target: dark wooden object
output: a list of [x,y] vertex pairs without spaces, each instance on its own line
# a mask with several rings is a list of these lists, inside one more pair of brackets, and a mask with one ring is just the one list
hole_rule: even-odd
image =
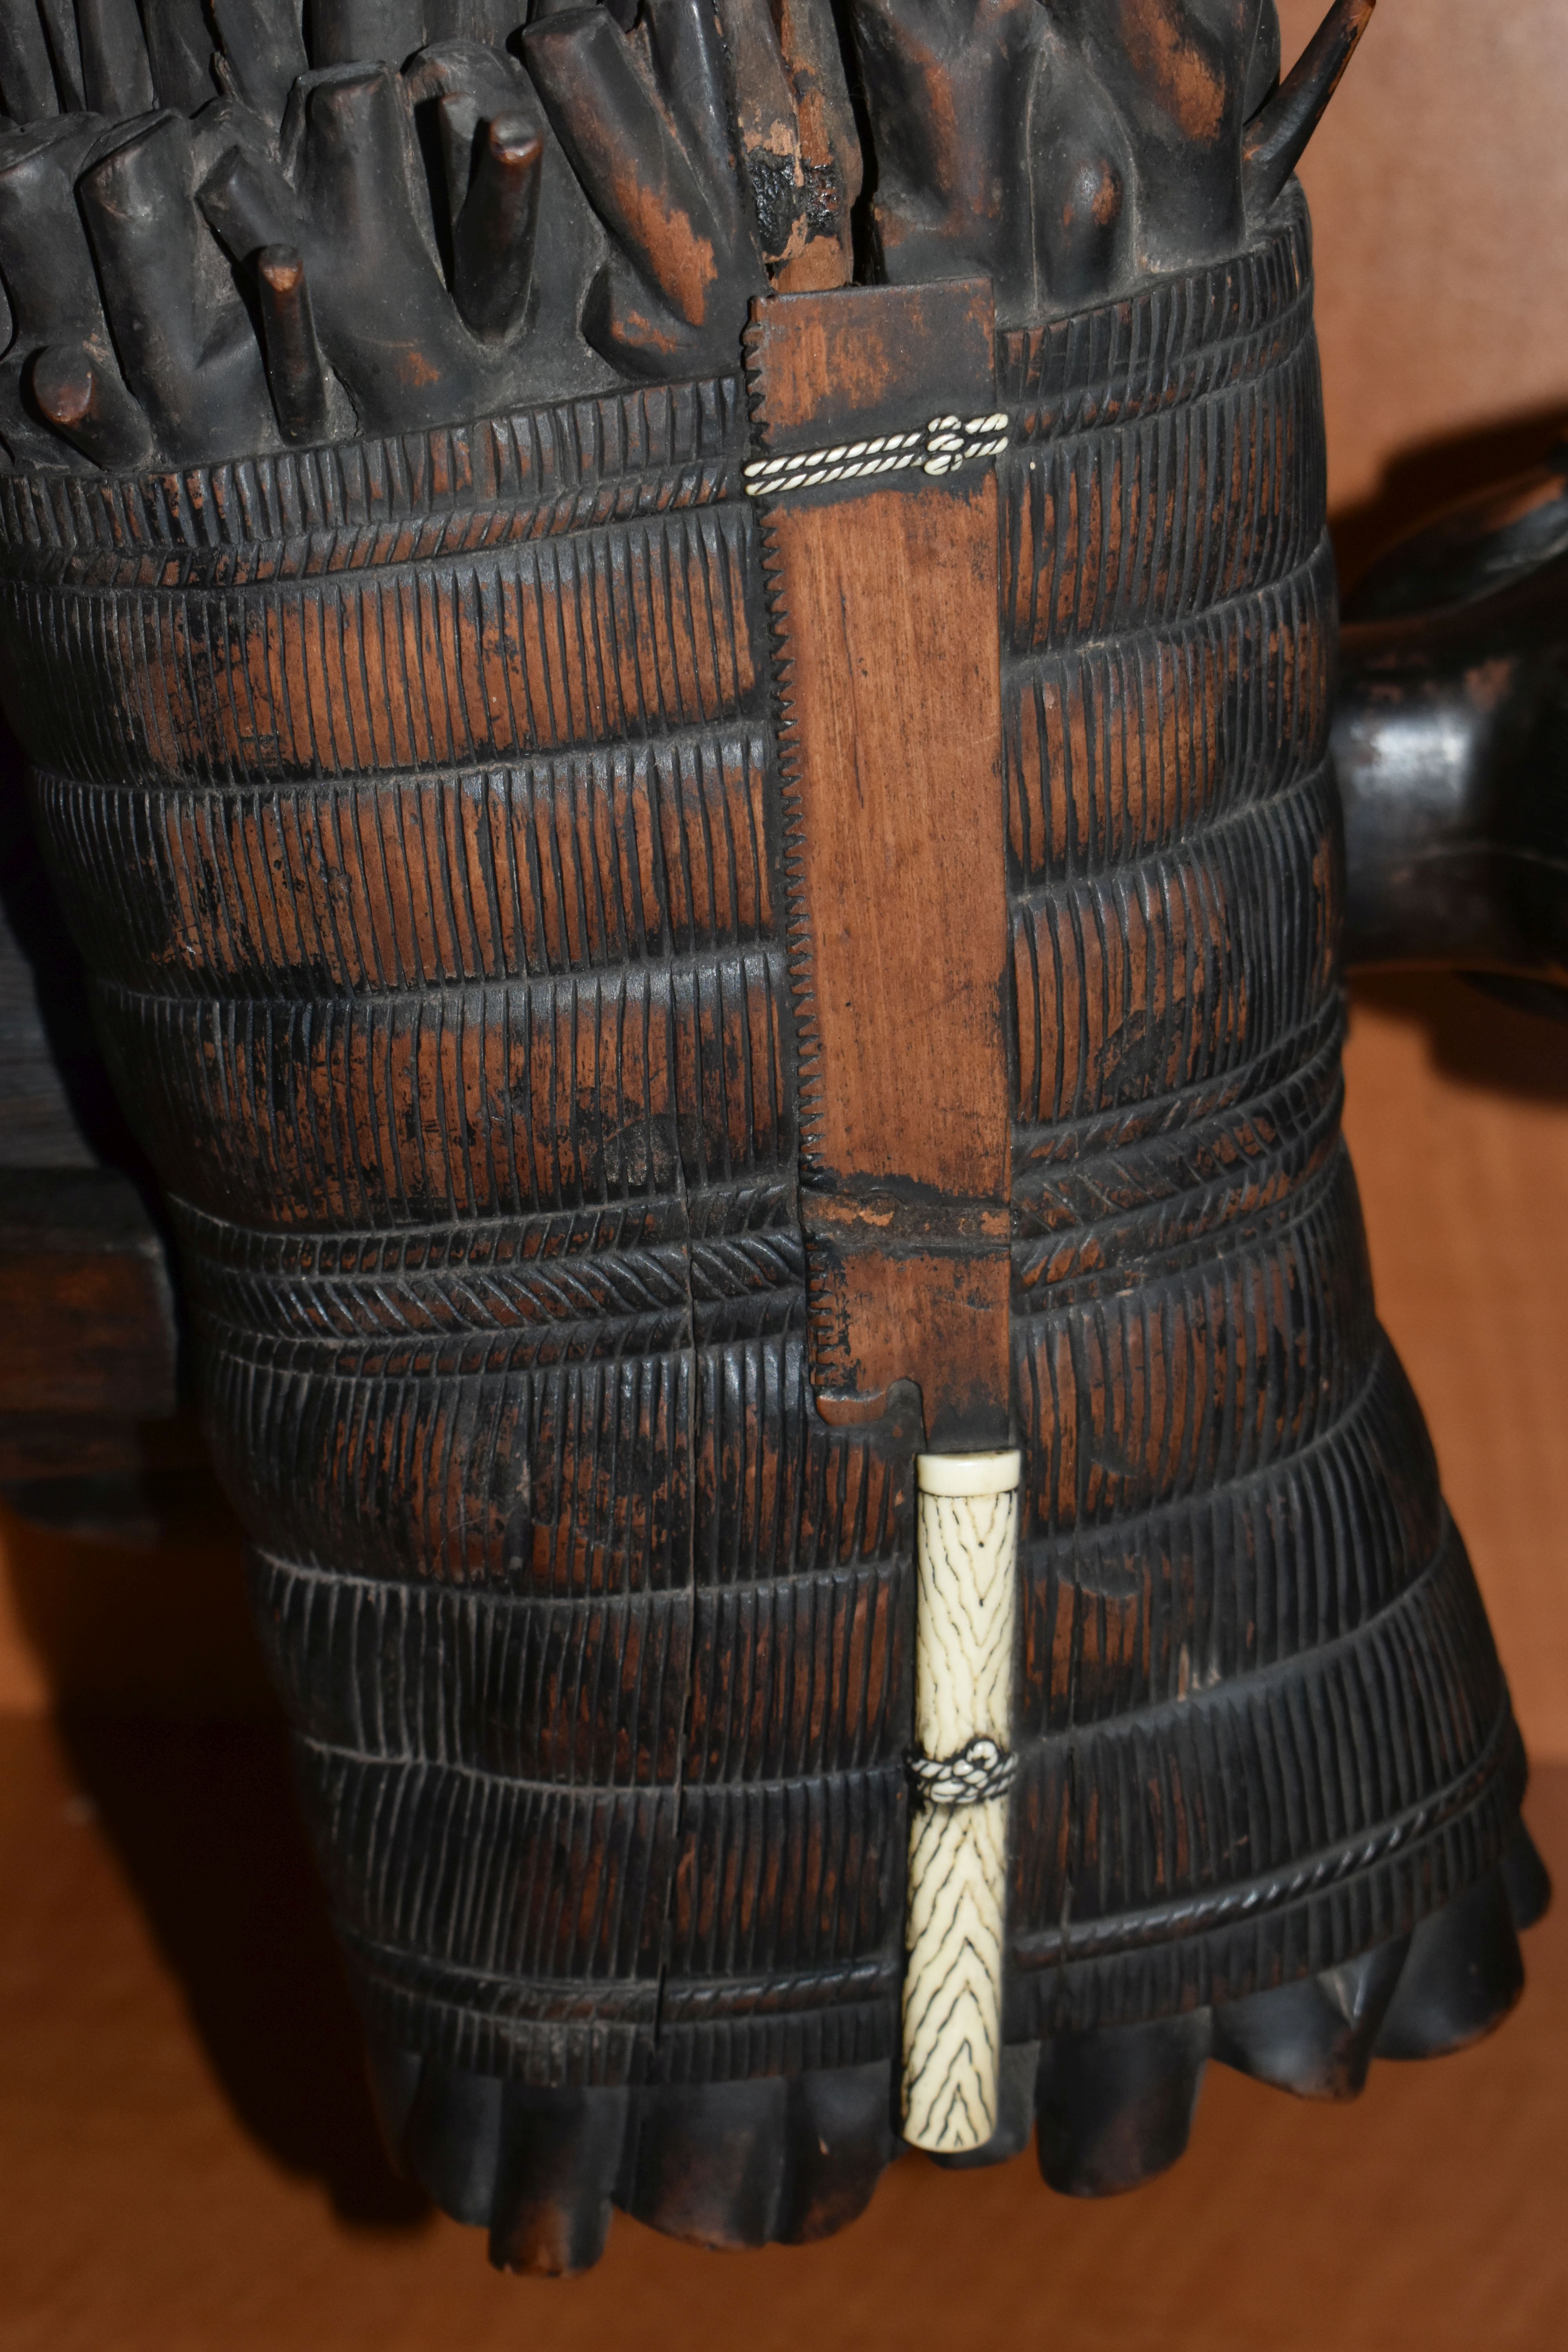
[[1568,460],[1562,459],[1467,503],[1381,560],[1349,606],[1333,754],[1344,808],[1349,873],[1346,954],[1352,965],[1436,964],[1467,969],[1515,990],[1542,1010],[1567,1010],[1568,973]]
[[[488,12],[316,10],[220,5],[222,103],[144,122],[106,151],[50,49],[57,113],[0,140],[0,269],[24,331],[1,388],[0,661],[108,1050],[179,1223],[204,1413],[254,1546],[253,1584],[395,2145],[434,2195],[520,2268],[592,2261],[613,2204],[714,2244],[818,2237],[860,2210],[889,2156],[903,1943],[915,1454],[1018,1439],[1025,1473],[1001,2158],[1038,2127],[1047,2177],[1078,2192],[1128,2187],[1178,2154],[1208,2054],[1311,2095],[1353,2092],[1372,2054],[1449,2048],[1507,2011],[1538,1888],[1517,1813],[1524,1767],[1480,1604],[1408,1390],[1377,1325],[1339,1115],[1341,841],[1328,742],[1334,619],[1305,213],[1285,179],[1366,13],[1343,5],[1286,85],[1268,0],[965,12],[920,0],[708,13],[693,0],[535,11],[518,45]],[[79,70],[106,86],[181,73],[120,8],[80,19]],[[837,33],[858,58],[877,283],[845,288],[859,170]],[[132,401],[155,462],[105,474],[93,434]]]

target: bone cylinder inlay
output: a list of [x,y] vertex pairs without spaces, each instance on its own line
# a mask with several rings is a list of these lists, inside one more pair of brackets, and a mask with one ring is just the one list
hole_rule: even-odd
[[946,2155],[973,2151],[991,2139],[998,2121],[1009,1790],[1014,1767],[1010,1746],[1016,1593],[1016,1564],[1021,1454],[921,1455],[918,1465],[915,1809],[911,1817],[903,2004],[903,2136],[911,2145]]

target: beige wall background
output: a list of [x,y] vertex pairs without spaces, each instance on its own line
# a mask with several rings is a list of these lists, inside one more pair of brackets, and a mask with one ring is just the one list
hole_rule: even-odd
[[[1303,172],[1316,218],[1320,305],[1337,534],[1348,574],[1415,515],[1535,457],[1568,411],[1568,0],[1384,0]],[[1358,990],[1350,1054],[1348,1121],[1362,1178],[1381,1307],[1428,1412],[1452,1506],[1471,1546],[1527,1734],[1539,1759],[1568,1759],[1568,1032],[1504,1011],[1447,977],[1385,981]],[[237,1541],[228,1530],[158,1553],[115,1552],[40,1535],[0,1516],[0,1710],[40,1711],[57,1698],[219,1712],[262,1703],[261,1681],[244,1619]],[[1288,56],[1303,46],[1327,0],[1283,0]]]

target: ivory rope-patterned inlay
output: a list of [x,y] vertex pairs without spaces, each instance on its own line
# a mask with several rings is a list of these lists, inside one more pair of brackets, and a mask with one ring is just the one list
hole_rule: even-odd
[[915,1804],[910,1831],[903,2018],[903,2137],[934,2153],[961,2154],[984,2146],[997,2127],[1000,2072],[1013,1664],[1016,1609],[1016,1569],[1021,1454],[1007,1453],[921,1456],[918,1464]]
[[954,414],[934,417],[923,430],[873,436],[826,447],[756,459],[744,467],[745,486],[753,498],[773,498],[799,490],[917,468],[938,478],[971,463],[999,457],[1008,449],[1011,420],[1005,411],[963,420]]

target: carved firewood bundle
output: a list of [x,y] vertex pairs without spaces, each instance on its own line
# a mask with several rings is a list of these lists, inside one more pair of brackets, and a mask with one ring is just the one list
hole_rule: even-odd
[[[950,2161],[1012,2153],[1037,2116],[1047,2178],[1079,2192],[1124,2188],[1178,2154],[1208,2054],[1317,2095],[1357,2089],[1372,2055],[1450,2047],[1507,2008],[1538,1886],[1517,1814],[1524,1766],[1480,1603],[1410,1392],[1378,1328],[1340,1113],[1340,835],[1328,755],[1335,614],[1305,208],[1284,181],[1366,9],[1344,5],[1279,90],[1272,10],[1254,0],[984,10],[910,0],[706,7],[314,10],[309,57],[289,10],[217,0],[222,96],[113,140],[43,103],[0,156],[0,267],[70,431],[49,437],[26,357],[6,361],[17,440],[0,483],[3,684],[36,768],[36,807],[127,1102],[172,1196],[211,1442],[252,1536],[254,1591],[395,2146],[448,2211],[489,2227],[498,2261],[569,2270],[595,2256],[612,2202],[706,2243],[820,2236],[865,2204],[905,2118]],[[1005,1505],[1007,1672],[917,1717],[917,1460],[1018,1451]],[[962,2134],[919,2121],[909,2051],[953,2052],[919,1990],[930,1923],[991,2054]],[[16,274],[10,223],[63,222],[57,289]],[[857,257],[846,224],[859,178],[839,37],[877,166]],[[972,1937],[921,1855],[980,1854]],[[144,289],[154,222],[184,341]]]
[[1206,0],[1176,24],[1168,0],[1119,0],[1116,8],[952,8],[946,0],[853,0],[842,25],[824,0],[12,0],[0,41],[0,272],[12,317],[0,380],[0,436],[19,462],[108,467],[207,461],[346,432],[416,430],[522,400],[607,388],[618,374],[676,378],[730,365],[753,295],[845,284],[864,168],[843,53],[857,57],[879,166],[868,228],[873,262],[897,282],[985,271],[1008,321],[1116,292],[1163,267],[1231,251],[1284,184],[1373,2],[1340,0],[1315,48],[1276,98],[1279,42],[1274,0]]
[[771,285],[834,286],[850,274],[850,209],[859,190],[859,151],[828,0],[649,0],[647,7],[516,5],[502,0],[333,0],[301,16],[295,0],[215,0],[210,20],[199,0],[139,12],[134,0],[15,0],[0,39],[0,261],[14,326],[0,386],[0,432],[18,459],[125,467],[159,457],[179,464],[325,439],[330,432],[413,430],[543,394],[605,390],[619,373],[679,377],[732,363],[750,299]]

